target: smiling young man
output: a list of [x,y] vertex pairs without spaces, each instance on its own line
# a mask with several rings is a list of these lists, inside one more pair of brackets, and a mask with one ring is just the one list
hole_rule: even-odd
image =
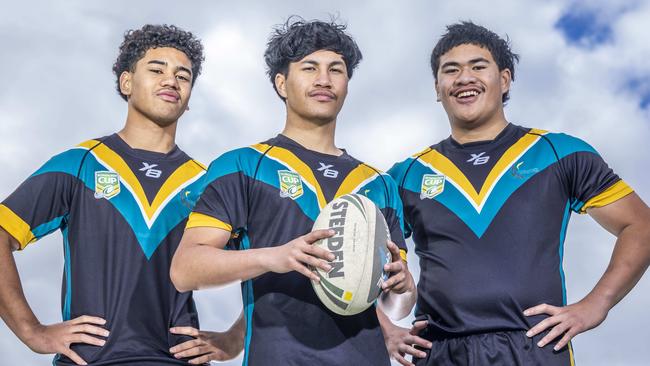
[[334,143],[337,118],[347,94],[348,81],[362,57],[358,47],[342,25],[317,21],[306,22],[292,18],[271,36],[265,55],[270,80],[286,107],[286,118],[283,132],[267,141],[226,153],[212,163],[204,180],[205,188],[188,222],[187,229],[172,264],[171,278],[178,289],[187,290],[242,281],[247,326],[244,365],[390,365],[378,317],[390,323],[383,313],[373,306],[358,315],[340,316],[327,309],[318,299],[309,280],[319,280],[308,266],[329,270],[334,255],[324,249],[310,245],[317,240],[334,234],[329,230],[310,231],[321,209],[335,197],[354,192],[367,195],[380,208],[388,223],[392,241],[389,245],[393,260],[385,269],[393,274],[383,285],[384,291],[379,306],[398,319],[407,315],[415,302],[414,282],[400,254],[405,249],[401,226],[401,205],[395,183],[386,175],[352,157]]
[[[430,342],[424,349],[403,348],[403,352],[415,355],[415,365],[574,365],[570,338],[600,324],[610,310],[639,280],[650,261],[650,209],[607,165],[591,146],[569,135],[513,125],[506,120],[504,110],[518,57],[511,51],[507,42],[489,30],[469,22],[449,26],[430,56],[437,96],[448,116],[451,128],[450,137],[425,149],[393,167],[390,172],[399,185],[407,231],[414,239],[421,266],[418,290],[417,322],[411,332],[401,331],[403,346],[414,342],[415,333]],[[618,238],[608,269],[593,290],[576,304],[567,305],[562,267],[563,244],[571,211],[590,214],[598,223]]]
[[[243,347],[243,336],[198,331],[198,319],[191,293],[178,293],[169,279],[169,269],[172,256],[178,245],[193,203],[189,198],[206,169],[174,145],[178,119],[187,110],[192,88],[200,72],[203,59],[203,46],[192,34],[172,26],[145,25],[142,29],[127,32],[113,69],[117,78],[117,90],[128,105],[125,127],[115,134],[87,141],[52,158],[21,185],[0,206],[0,315],[13,332],[32,350],[39,353],[57,353],[53,364],[132,365],[144,366],[188,364],[188,355],[194,364],[234,357]],[[12,250],[20,250],[56,229],[63,233],[65,262],[62,301],[63,322],[50,325],[41,324],[30,309],[23,293]],[[243,334],[243,330],[235,327],[232,333]]]

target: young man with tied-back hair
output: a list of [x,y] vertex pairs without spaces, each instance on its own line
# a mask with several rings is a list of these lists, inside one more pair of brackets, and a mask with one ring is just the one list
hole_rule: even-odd
[[[450,25],[434,49],[430,58],[437,96],[449,117],[451,136],[413,155],[389,170],[399,186],[408,235],[412,233],[421,268],[418,290],[417,321],[410,333],[402,330],[404,347],[423,338],[429,343],[422,349],[402,348],[402,352],[413,354],[417,365],[573,365],[573,353],[570,341],[573,337],[600,324],[610,309],[628,293],[644,273],[650,261],[650,209],[607,165],[594,149],[582,140],[565,134],[518,126],[506,120],[504,110],[518,58],[511,50],[507,41],[485,28],[469,22]],[[562,266],[563,245],[571,211],[589,214],[604,228],[617,237],[613,255],[605,273],[591,292],[575,304],[567,304]]]
[[[56,353],[54,365],[130,365],[137,366],[184,365],[233,358],[243,347],[241,321],[228,333],[200,332],[197,314],[191,293],[178,293],[169,279],[170,264],[193,204],[191,197],[206,169],[177,147],[175,141],[178,120],[187,109],[192,88],[201,70],[203,46],[192,34],[173,26],[146,25],[140,29],[127,31],[113,70],[117,78],[117,91],[127,103],[127,115],[124,128],[115,134],[87,141],[50,159],[0,204],[0,314],[7,325],[33,351],[40,353]],[[62,231],[65,261],[62,300],[63,322],[49,325],[41,324],[30,308],[24,296],[12,252],[25,249],[29,244],[56,230]]]
[[[213,161],[204,180],[205,188],[190,217],[185,234],[172,264],[172,280],[180,290],[188,290],[242,281],[246,320],[245,365],[334,365],[377,366],[390,364],[380,324],[390,322],[379,308],[398,319],[409,314],[415,300],[414,282],[403,259],[405,248],[401,226],[401,205],[395,183],[389,176],[356,159],[334,143],[337,118],[347,94],[348,82],[361,58],[361,52],[351,37],[344,32],[345,26],[327,22],[291,19],[271,36],[265,55],[270,81],[287,108],[284,130],[275,137],[260,143],[228,152]],[[392,242],[388,243],[393,260],[384,268],[393,275],[383,284],[384,292],[377,307],[373,306],[358,315],[341,316],[325,308],[314,292],[310,280],[319,281],[309,266],[330,270],[334,255],[326,250],[312,245],[316,240],[334,235],[330,230],[310,231],[320,211],[331,199],[354,192],[365,195],[379,207],[388,222]]]

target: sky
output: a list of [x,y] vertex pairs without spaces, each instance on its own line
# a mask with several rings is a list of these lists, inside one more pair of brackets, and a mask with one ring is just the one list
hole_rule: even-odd
[[[469,19],[509,38],[514,51],[521,56],[506,113],[507,120],[520,125],[568,133],[588,141],[643,199],[650,201],[650,147],[650,46],[645,31],[650,15],[650,0],[610,1],[606,2],[510,0],[451,2],[417,1],[331,1],[319,3],[290,0],[269,2],[237,1],[65,1],[3,1],[0,16],[0,39],[4,40],[0,65],[5,83],[0,92],[0,196],[4,198],[49,157],[87,139],[103,136],[119,130],[125,121],[126,105],[116,92],[111,68],[124,32],[147,23],[172,23],[197,34],[203,41],[207,57],[190,102],[190,109],[180,120],[177,141],[180,147],[197,159],[207,163],[225,151],[271,138],[283,128],[284,108],[266,76],[262,56],[271,28],[293,14],[328,20],[333,15],[346,24],[365,56],[350,82],[347,100],[337,122],[337,144],[354,156],[385,170],[395,162],[449,136],[449,124],[441,105],[436,102],[428,59],[437,38],[444,32],[446,24]],[[611,310],[603,325],[579,336],[573,341],[577,365],[646,365],[650,357],[649,336],[650,280],[646,276],[624,300]],[[565,244],[564,266],[569,303],[578,301],[592,289],[606,268],[615,239],[587,216],[573,215]],[[56,232],[15,255],[27,298],[42,323],[60,322],[60,291],[63,263],[61,235]],[[207,329],[226,329],[240,312],[241,298],[238,284],[218,289],[203,290],[195,294],[202,325]],[[31,366],[49,364],[52,356],[33,354],[0,321],[0,351],[4,364]],[[408,262],[416,279],[420,269],[412,250]],[[241,359],[224,364],[239,365]]]

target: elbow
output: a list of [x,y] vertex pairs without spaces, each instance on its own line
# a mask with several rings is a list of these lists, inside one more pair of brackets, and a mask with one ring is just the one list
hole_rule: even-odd
[[178,292],[185,292],[189,291],[196,290],[189,281],[188,276],[186,276],[186,272],[178,262],[177,258],[173,258],[170,270],[170,278],[172,283]]

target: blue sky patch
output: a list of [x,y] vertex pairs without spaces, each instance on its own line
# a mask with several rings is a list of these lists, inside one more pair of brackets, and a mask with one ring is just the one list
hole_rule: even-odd
[[555,24],[555,28],[561,31],[568,43],[580,47],[589,48],[593,48],[612,40],[612,30],[610,24],[604,22],[603,17],[599,17],[597,11],[593,9],[584,9],[568,8]]
[[639,97],[639,104],[640,108],[645,109],[650,109],[650,75],[645,77],[633,78],[627,82],[626,88],[632,92]]

